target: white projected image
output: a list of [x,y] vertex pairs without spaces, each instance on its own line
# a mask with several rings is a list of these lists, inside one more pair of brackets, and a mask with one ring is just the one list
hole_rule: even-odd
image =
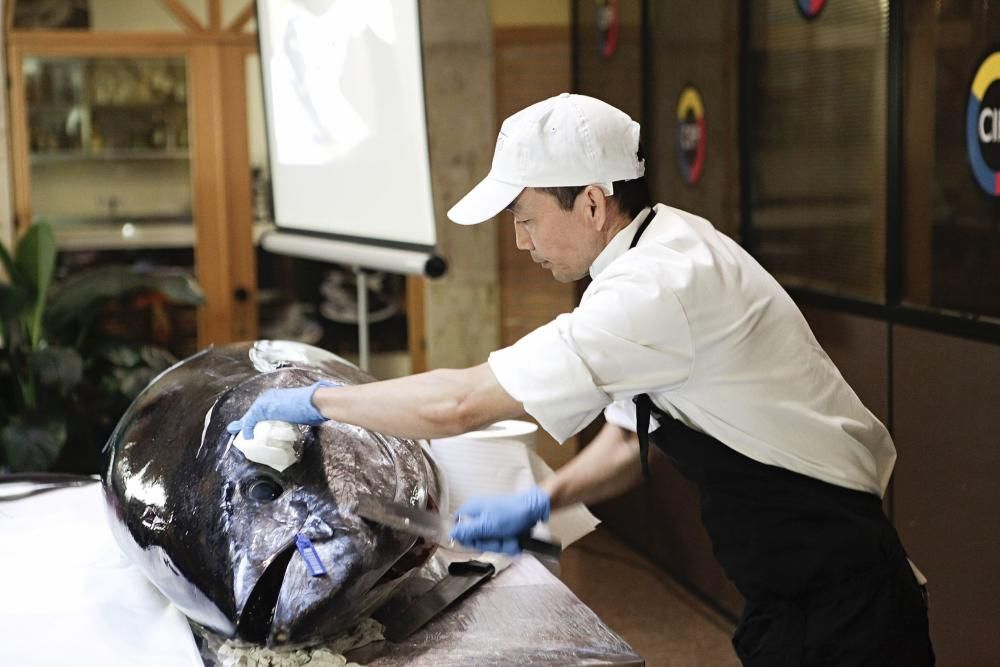
[[435,240],[426,138],[417,5],[415,0],[265,0],[260,3],[260,32],[276,222],[281,227],[432,246]]

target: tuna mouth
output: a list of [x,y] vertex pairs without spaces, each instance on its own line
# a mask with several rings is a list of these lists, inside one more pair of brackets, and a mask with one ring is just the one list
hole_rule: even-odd
[[296,549],[294,541],[277,553],[257,581],[248,597],[237,622],[237,635],[246,640],[259,644],[264,644],[268,638],[278,600],[287,569]]

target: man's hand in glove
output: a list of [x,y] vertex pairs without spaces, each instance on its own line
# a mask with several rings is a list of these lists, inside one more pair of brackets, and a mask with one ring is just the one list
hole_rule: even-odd
[[318,388],[342,386],[335,381],[321,380],[311,385],[302,387],[267,389],[254,402],[241,419],[230,423],[227,428],[228,432],[235,433],[242,431],[244,439],[252,439],[255,425],[261,421],[273,420],[298,424],[317,425],[327,420],[313,404],[313,395]]
[[488,496],[475,497],[466,502],[457,512],[458,521],[451,534],[452,538],[466,546],[482,551],[498,552],[513,555],[519,553],[518,537],[529,534],[537,522],[548,520],[550,511],[550,498],[540,487],[534,486],[529,489],[512,495]]

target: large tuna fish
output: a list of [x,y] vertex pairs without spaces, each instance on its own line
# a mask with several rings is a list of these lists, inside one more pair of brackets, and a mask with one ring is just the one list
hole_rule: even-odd
[[[103,479],[113,531],[121,548],[164,595],[192,620],[223,635],[272,646],[301,646],[332,638],[378,607],[405,577],[430,557],[432,548],[411,537],[364,521],[354,514],[359,491],[428,508],[446,507],[443,482],[432,460],[417,442],[386,436],[342,423],[292,427],[295,461],[282,471],[247,459],[225,427],[241,416],[264,389],[304,385],[326,378],[353,385],[372,378],[328,352],[299,343],[262,341],[253,343],[207,349],[173,366],[154,380],[132,404],[109,439]],[[309,539],[328,574],[313,577],[295,541],[300,534]]]

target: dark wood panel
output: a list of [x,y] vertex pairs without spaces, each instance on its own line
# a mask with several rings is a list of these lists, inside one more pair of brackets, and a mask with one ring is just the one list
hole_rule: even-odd
[[[534,103],[568,90],[570,83],[570,47],[568,30],[545,28],[496,29],[495,36],[496,101],[497,130],[506,117]],[[501,345],[509,345],[556,316],[573,308],[576,301],[575,287],[554,281],[550,273],[533,263],[528,252],[517,250],[510,214],[500,214],[497,226],[500,265]]]
[[904,327],[893,328],[893,416],[898,454],[893,490],[895,522],[910,556],[929,578],[931,635],[941,665],[975,665],[996,664],[1000,652],[1000,519],[1000,487],[995,480],[1000,467],[1000,412],[997,408],[997,397],[1000,393],[1000,346]]
[[642,125],[642,65],[641,0],[618,0],[619,23],[616,47],[610,55],[605,55],[602,48],[603,44],[598,38],[597,20],[599,11],[603,11],[603,4],[594,0],[576,0],[575,5],[577,20],[574,37],[575,92],[597,97],[622,110]]
[[[647,81],[644,134],[649,157],[647,176],[655,199],[707,218],[719,230],[735,238],[739,230],[738,113],[738,47],[739,43],[738,14],[734,4],[717,0],[672,0],[672,2],[649,2]],[[677,163],[676,128],[677,108],[680,94],[686,85],[694,85],[701,93],[705,114],[706,153],[704,170],[698,183],[689,186],[684,181]]]
[[888,425],[889,414],[888,405],[889,369],[888,346],[888,326],[884,321],[845,313],[807,307],[801,309],[820,344],[865,405],[884,424]]

